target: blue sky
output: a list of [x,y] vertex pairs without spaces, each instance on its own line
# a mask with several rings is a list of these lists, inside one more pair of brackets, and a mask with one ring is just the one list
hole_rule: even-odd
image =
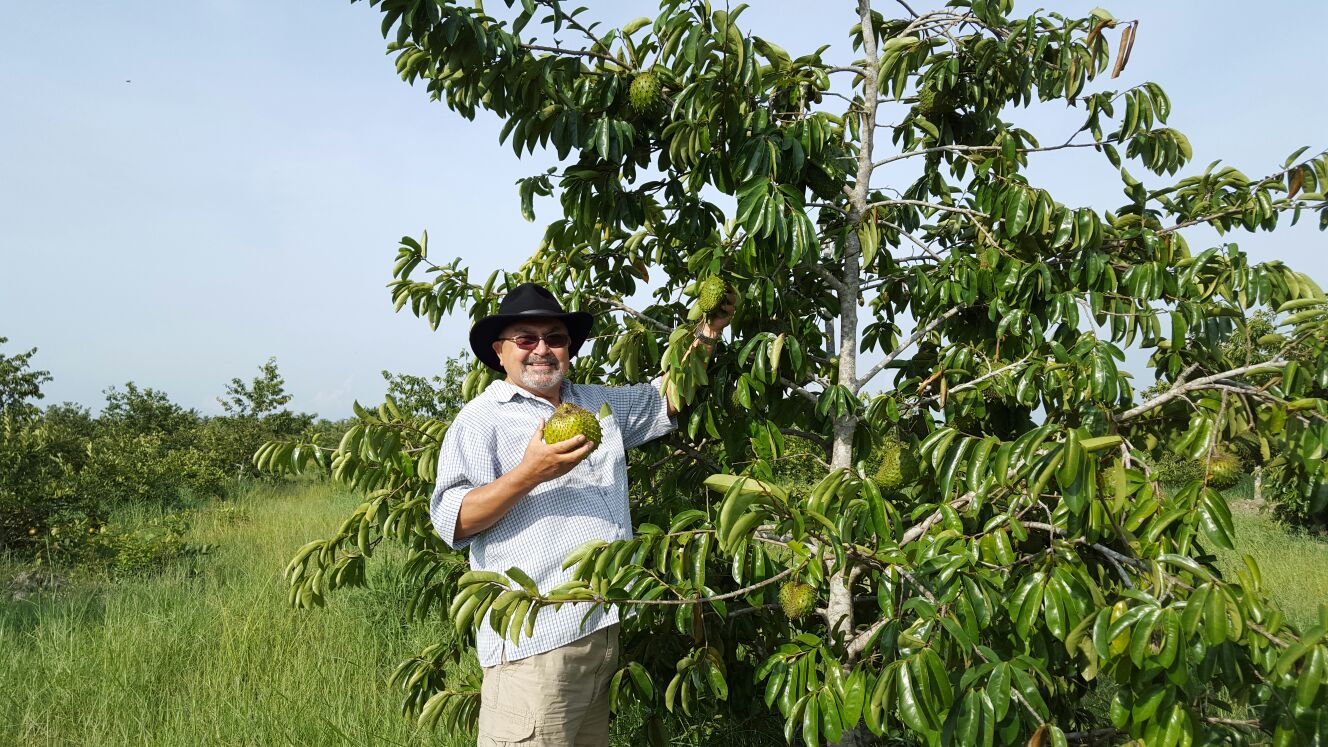
[[[268,356],[277,356],[298,410],[346,416],[352,399],[373,403],[383,392],[380,369],[430,375],[465,345],[468,317],[459,315],[435,332],[409,314],[394,314],[386,289],[398,237],[428,229],[434,256],[462,256],[476,275],[517,266],[538,242],[543,226],[522,221],[513,182],[552,163],[542,154],[520,160],[497,142],[498,122],[487,116],[468,122],[397,79],[378,30],[379,14],[365,4],[220,0],[172,3],[121,2],[1,3],[0,13],[0,335],[11,338],[4,353],[39,347],[35,363],[53,374],[45,403],[72,400],[98,409],[104,388],[130,381],[164,390],[176,401],[210,414],[230,377],[251,377]],[[1130,66],[1110,88],[1157,80],[1174,100],[1172,124],[1192,138],[1196,171],[1219,156],[1252,176],[1274,171],[1296,146],[1326,147],[1321,30],[1328,25],[1328,3],[1124,2],[1106,5],[1118,18],[1142,20]],[[748,28],[799,55],[827,42],[846,61],[853,3],[756,0],[741,20]],[[1122,202],[1118,180],[1085,153],[1048,153],[1031,174],[1065,203],[1110,207]],[[1230,236],[1259,260],[1283,258],[1328,287],[1325,239],[1309,220],[1276,236]],[[1047,104],[1011,116],[1048,142],[1076,127],[1081,115]],[[617,24],[652,12],[649,2],[587,2],[593,15]],[[1098,2],[1048,3],[1067,13],[1083,13]],[[1196,249],[1218,240],[1209,232],[1187,234]]]

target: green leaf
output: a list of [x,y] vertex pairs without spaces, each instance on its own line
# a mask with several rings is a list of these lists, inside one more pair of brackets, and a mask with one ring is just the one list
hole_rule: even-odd
[[819,700],[816,693],[808,693],[802,716],[802,733],[805,743],[810,747],[816,747],[820,742],[820,737]]
[[525,591],[534,596],[538,596],[539,592],[538,588],[534,581],[523,571],[519,568],[514,566],[510,568],[506,571],[506,575],[511,579],[516,581]]
[[861,719],[864,706],[866,702],[867,679],[866,672],[861,669],[854,669],[848,678],[845,687],[845,693],[843,702],[842,721],[845,726],[856,725]]
[[1209,487],[1204,489],[1200,502],[1199,513],[1201,526],[1206,536],[1221,548],[1228,550],[1234,550],[1234,526],[1230,510],[1224,497],[1215,489]]
[[1012,692],[1010,668],[1008,664],[1001,662],[993,669],[986,686],[985,691],[992,704],[998,721],[1003,721],[1010,704]]
[[1013,196],[1008,198],[1007,209],[1005,216],[1008,234],[1014,236],[1021,235],[1028,224],[1030,213],[1030,195],[1029,190],[1019,187],[1015,187]]
[[841,741],[845,725],[843,716],[840,711],[840,705],[829,688],[821,690],[818,697],[821,720],[821,731],[830,745]]
[[930,730],[923,707],[920,702],[920,694],[915,690],[912,673],[906,664],[897,668],[896,673],[899,700],[897,706],[899,717],[904,723],[916,732],[925,733]]

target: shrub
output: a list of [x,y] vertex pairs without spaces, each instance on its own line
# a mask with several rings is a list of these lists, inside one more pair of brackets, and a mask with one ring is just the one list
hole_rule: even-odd
[[86,509],[79,494],[67,484],[77,460],[83,453],[65,442],[65,434],[61,430],[37,418],[19,417],[10,412],[0,415],[0,550],[31,542],[46,531],[49,516],[62,512],[79,512]]
[[1263,469],[1261,492],[1264,502],[1278,520],[1295,527],[1315,531],[1323,531],[1328,524],[1328,516],[1321,506],[1316,504],[1311,495],[1306,493],[1301,485],[1289,475],[1286,464],[1282,463],[1275,463]]
[[828,470],[825,461],[826,457],[825,448],[813,441],[802,436],[788,435],[784,438],[783,456],[774,464],[774,476],[778,482],[797,488],[809,489],[823,478]]
[[114,429],[97,436],[87,442],[87,459],[81,470],[73,476],[72,489],[88,503],[103,511],[130,504],[170,505],[176,502],[184,485],[184,461],[182,452],[170,449],[162,435],[157,433],[137,433],[124,429]]
[[76,567],[87,571],[121,575],[139,574],[158,569],[173,561],[204,553],[208,550],[207,546],[191,544],[186,540],[191,524],[191,512],[177,510],[141,520],[137,517],[102,522],[85,515],[72,515],[59,518],[42,539],[36,558],[40,563]]

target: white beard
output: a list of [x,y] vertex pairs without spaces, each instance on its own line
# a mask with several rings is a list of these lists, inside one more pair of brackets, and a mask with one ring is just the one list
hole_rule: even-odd
[[554,367],[546,369],[533,369],[523,365],[521,377],[522,384],[529,389],[542,392],[548,392],[559,388],[564,378],[564,374],[557,366],[555,361]]

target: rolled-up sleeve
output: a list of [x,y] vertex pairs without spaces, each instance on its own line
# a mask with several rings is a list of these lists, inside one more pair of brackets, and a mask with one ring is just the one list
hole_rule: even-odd
[[666,402],[659,388],[653,384],[640,384],[608,389],[611,406],[622,434],[624,449],[631,449],[668,433],[676,428],[676,418],[669,417]]
[[440,451],[436,485],[430,501],[430,518],[439,537],[452,548],[459,550],[470,545],[473,537],[457,539],[455,535],[458,515],[465,495],[471,490],[494,481],[499,477],[491,431],[468,419],[458,418],[446,432]]

